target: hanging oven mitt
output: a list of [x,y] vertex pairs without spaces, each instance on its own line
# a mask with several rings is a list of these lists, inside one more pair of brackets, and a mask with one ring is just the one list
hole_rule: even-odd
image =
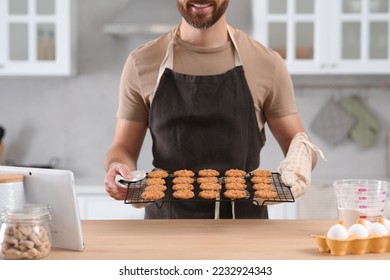
[[324,104],[315,117],[312,122],[310,128],[316,135],[320,137],[326,142],[331,145],[335,146],[341,144],[344,140],[349,138],[350,132],[356,123],[356,119],[342,108],[338,102],[332,98]]
[[320,153],[321,157],[325,160],[324,156],[321,150],[312,143],[309,139],[306,133],[300,132],[302,133],[297,133],[291,142],[288,152],[285,159],[281,162],[277,168],[277,172],[281,175],[281,180],[285,185],[290,187],[294,198],[297,198],[303,195],[311,183],[312,159],[312,150]]
[[376,118],[367,110],[362,102],[358,97],[354,96],[350,96],[340,101],[340,105],[342,108],[356,119],[356,124],[351,130],[349,134],[352,139],[360,146],[364,148],[369,148],[373,146],[377,141],[378,135],[380,131],[380,124]]

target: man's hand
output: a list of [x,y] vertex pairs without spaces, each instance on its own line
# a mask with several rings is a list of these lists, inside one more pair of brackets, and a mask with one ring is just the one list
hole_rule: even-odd
[[294,198],[297,198],[303,195],[311,183],[312,159],[312,155],[313,151],[319,151],[322,157],[322,152],[312,143],[310,141],[308,137],[305,133],[301,132],[296,134],[296,135],[291,142],[288,152],[285,159],[283,160],[277,168],[277,172],[281,174],[281,179],[284,184],[291,187]]
[[115,179],[115,178],[118,174],[127,179],[131,179],[132,178],[130,169],[127,165],[118,163],[111,166],[106,175],[104,183],[105,183],[105,189],[109,196],[117,200],[124,200],[126,197],[127,189],[124,188],[117,185]]

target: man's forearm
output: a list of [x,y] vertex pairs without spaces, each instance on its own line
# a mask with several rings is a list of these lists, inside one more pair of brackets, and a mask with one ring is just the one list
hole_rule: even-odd
[[134,157],[129,154],[126,150],[122,148],[117,146],[114,146],[110,148],[105,157],[104,164],[105,170],[107,171],[111,168],[113,164],[122,163],[120,164],[125,164],[129,166],[131,170],[135,170],[137,169],[136,160]]

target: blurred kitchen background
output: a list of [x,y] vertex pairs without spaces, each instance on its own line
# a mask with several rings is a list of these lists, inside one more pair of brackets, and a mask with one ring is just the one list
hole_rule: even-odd
[[[1,140],[0,161],[7,165],[39,166],[73,170],[75,176],[82,217],[86,219],[113,218],[142,218],[142,211],[108,198],[104,191],[104,179],[103,158],[111,142],[114,131],[120,74],[129,52],[138,46],[158,36],[179,22],[175,0],[77,0],[0,0],[0,126],[5,129]],[[334,218],[336,212],[335,199],[331,185],[333,180],[343,178],[362,178],[388,180],[389,176],[390,86],[390,0],[230,0],[228,22],[252,35],[257,39],[278,51],[285,58],[293,79],[299,111],[304,124],[313,142],[323,151],[327,161],[320,159],[312,175],[312,187],[296,204],[272,206],[271,216],[277,218]],[[267,130],[268,141],[261,155],[261,167],[275,171],[283,156],[278,145]],[[147,135],[139,161],[139,169],[152,170],[151,138]]]

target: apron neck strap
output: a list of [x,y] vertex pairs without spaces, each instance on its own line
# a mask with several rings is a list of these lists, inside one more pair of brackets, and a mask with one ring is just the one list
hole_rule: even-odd
[[232,42],[234,46],[235,50],[235,67],[240,66],[242,66],[242,61],[238,48],[236,41],[234,38],[232,28],[228,25],[227,24],[227,29],[230,39]]
[[[157,85],[159,84],[160,79],[166,68],[171,69],[173,70],[174,54],[174,46],[176,42],[176,37],[179,29],[179,25],[178,27],[172,30],[171,32],[171,36],[172,38],[167,48],[166,54],[160,66]],[[232,29],[228,24],[227,26],[227,30],[229,37],[233,44],[235,49],[235,66],[242,66],[242,62],[241,57],[238,50],[237,44],[234,38]]]

